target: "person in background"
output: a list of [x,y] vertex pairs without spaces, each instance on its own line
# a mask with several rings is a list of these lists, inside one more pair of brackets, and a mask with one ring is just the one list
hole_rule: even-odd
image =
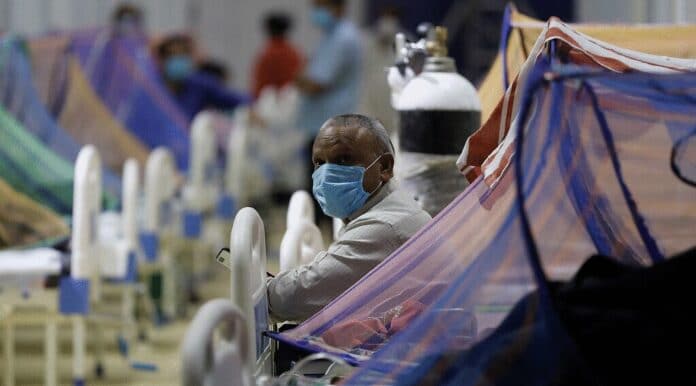
[[387,69],[394,64],[395,59],[394,46],[394,41],[396,33],[404,31],[399,22],[398,9],[394,7],[385,7],[380,11],[379,15],[372,28],[366,32],[365,45],[365,70],[363,74],[363,83],[360,104],[358,111],[367,115],[372,116],[392,127],[395,120],[395,112],[391,104],[391,97],[390,88],[387,81]]
[[287,38],[289,32],[292,28],[292,20],[286,13],[275,12],[266,15],[263,22],[265,32],[267,37],[267,41],[264,47],[257,57],[254,66],[252,81],[252,93],[256,99],[264,87],[271,86],[277,88],[281,88],[290,83],[297,77],[303,64],[303,60],[302,56],[299,52]]
[[223,62],[213,59],[207,58],[209,59],[205,59],[198,64],[198,72],[204,74],[208,75],[216,80],[222,85],[226,85],[230,80],[230,73],[227,67]]
[[[296,85],[302,94],[296,127],[306,131],[306,158],[310,160],[316,131],[329,117],[356,111],[361,80],[362,52],[359,32],[356,27],[346,16],[346,0],[312,0],[311,21],[322,33],[322,38],[312,54],[304,71],[296,80]],[[311,176],[314,166],[308,161],[307,174]],[[317,210],[318,221],[322,219]]]
[[122,36],[139,36],[144,35],[143,20],[144,19],[142,10],[133,4],[127,3],[122,3],[113,11],[112,18],[112,25],[115,34]]
[[216,79],[207,74],[197,71],[193,57],[193,41],[186,35],[174,35],[164,39],[158,46],[156,51],[161,67],[164,80],[183,112],[191,119],[200,111],[207,108],[226,110],[233,109],[239,105],[250,103],[251,99],[249,95],[227,88]]
[[393,182],[394,149],[386,130],[378,120],[358,114],[347,114],[331,118],[322,125],[313,144],[313,193],[325,215],[343,220],[344,226],[338,238],[324,251],[318,253],[312,262],[281,273],[267,281],[267,289],[270,313],[277,320],[301,321],[310,317],[347,289],[398,248],[431,219],[427,212],[423,211],[413,199],[397,190]]

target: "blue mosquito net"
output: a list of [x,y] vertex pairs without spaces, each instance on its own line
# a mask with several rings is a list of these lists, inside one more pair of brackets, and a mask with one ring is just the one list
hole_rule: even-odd
[[167,146],[175,156],[179,169],[186,170],[189,146],[188,121],[162,83],[148,50],[145,38],[113,35],[109,29],[75,33],[72,37],[71,50],[79,60],[94,89],[116,117],[143,143],[151,148]]
[[[552,68],[544,61],[537,64],[525,87],[521,109],[513,129],[518,131],[518,140],[513,161],[494,190],[505,190],[495,205],[504,214],[491,219],[495,224],[492,237],[482,240],[475,233],[490,231],[487,218],[471,217],[440,229],[442,236],[453,241],[435,240],[418,253],[426,261],[439,253],[437,244],[452,243],[460,246],[450,251],[450,260],[466,266],[451,279],[444,292],[368,360],[345,384],[396,384],[403,385],[442,384],[456,385],[528,383],[545,385],[572,378],[577,385],[594,381],[576,347],[556,313],[549,292],[550,280],[567,280],[592,254],[602,254],[628,266],[649,266],[696,245],[696,100],[696,74],[619,74],[562,66]],[[485,206],[490,197],[475,195],[481,179],[430,226],[437,229],[463,201],[470,200]],[[395,283],[411,275],[427,280],[417,273],[407,272],[408,264],[392,272]]]
[[[547,60],[540,60],[527,78],[520,109],[512,129],[518,134],[517,150],[510,165],[491,187],[479,178],[413,238],[323,310],[293,330],[272,336],[279,340],[310,351],[327,351],[361,366],[347,384],[420,384],[428,374],[448,374],[451,378],[432,381],[432,385],[454,379],[453,384],[475,384],[493,366],[512,366],[514,360],[493,363],[475,354],[481,351],[480,342],[499,352],[532,353],[542,350],[541,360],[517,370],[554,377],[553,371],[539,371],[565,360],[577,355],[553,312],[547,292],[547,280],[569,280],[589,257],[599,253],[631,267],[649,266],[693,246],[696,241],[696,146],[696,75],[690,73],[665,75],[617,74],[560,65],[552,72]],[[524,339],[500,338],[493,334],[502,324],[529,327]],[[536,302],[521,308],[515,304],[532,293],[539,294]],[[440,360],[443,353],[472,353],[452,362]],[[544,350],[548,342],[562,342],[552,350]]]
[[[32,79],[31,67],[22,41],[12,36],[0,38],[0,103],[4,108],[4,112],[12,115],[22,126],[25,130],[45,146],[48,151],[55,152],[57,156],[70,163],[74,162],[81,147],[63,128],[58,125],[41,101]],[[110,197],[108,202],[112,203],[120,197],[121,187],[120,178],[110,170],[104,169],[103,174],[105,194]],[[63,212],[64,208],[54,207],[54,209]],[[35,192],[44,188],[36,187]],[[30,164],[20,166],[30,168]],[[8,136],[4,141],[11,141]],[[32,197],[40,201],[40,197]]]

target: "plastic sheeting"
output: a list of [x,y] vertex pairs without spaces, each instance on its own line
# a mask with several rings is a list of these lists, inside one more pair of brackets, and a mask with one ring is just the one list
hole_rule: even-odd
[[[682,144],[696,136],[696,75],[620,75],[560,67],[548,81],[543,79],[546,63],[538,63],[529,79],[518,121],[518,131],[524,133],[511,169],[505,172],[493,195],[503,190],[509,204],[500,199],[489,216],[502,219],[501,226],[480,253],[455,276],[447,290],[417,319],[370,360],[347,384],[420,384],[428,377],[430,383],[475,384],[483,379],[492,384],[500,383],[526,354],[538,365],[525,367],[527,383],[545,384],[558,375],[551,371],[570,354],[560,348],[573,346],[555,322],[546,280],[567,279],[587,257],[595,253],[607,255],[629,265],[648,265],[695,246],[696,236],[691,230],[696,226],[696,188],[673,172],[676,167],[688,167],[675,163],[672,154]],[[504,322],[516,325],[523,333],[505,338],[487,339],[516,302],[535,289],[540,298]],[[463,353],[455,363],[446,363],[443,353]],[[467,255],[475,247],[463,247],[456,255]],[[687,163],[694,163],[696,156],[692,149]],[[474,224],[470,223],[455,231],[462,232]]]
[[123,165],[128,158],[134,158],[143,166],[147,156],[148,149],[123,127],[95,93],[77,61],[68,51],[69,41],[66,37],[55,36],[32,39],[27,43],[31,52],[34,80],[44,103],[66,131],[82,144],[95,144],[106,166],[118,173],[122,170]]
[[[33,82],[31,69],[23,43],[18,39],[11,37],[5,37],[0,40],[0,103],[5,107],[6,111],[13,115],[22,125],[26,129],[66,161],[74,162],[81,147],[79,143],[58,124],[48,112],[42,102]],[[103,175],[105,191],[117,198],[120,193],[120,179],[112,172],[106,169]]]
[[19,247],[67,237],[70,231],[66,223],[53,211],[37,203],[26,196],[11,188],[4,180],[0,179],[0,217],[0,249],[11,247]]
[[[559,54],[563,54],[565,60],[571,63],[599,67],[619,72],[633,71],[660,72],[696,70],[696,61],[676,58],[681,57],[696,58],[696,43],[692,37],[696,31],[696,25],[602,25],[588,24],[570,25],[553,18],[543,23],[515,12],[512,8],[508,8],[506,17],[503,23],[503,37],[510,37],[501,41],[501,51],[479,90],[482,106],[482,127],[470,137],[457,163],[461,171],[470,181],[482,173],[490,180],[494,180],[507,165],[511,152],[510,147],[514,142],[514,138],[506,135],[519,106],[519,101],[516,96],[517,84],[536,60],[549,41],[556,41]],[[506,78],[510,87],[503,86]]]
[[92,86],[104,103],[119,120],[143,143],[151,148],[164,145],[173,152],[180,170],[186,170],[189,149],[188,122],[162,83],[149,53],[146,40],[135,37],[113,37],[109,29],[100,30],[76,33],[72,36],[71,52],[75,54]]
[[[507,168],[492,189],[480,177],[424,229],[331,304],[297,328],[280,335],[279,339],[307,349],[333,352],[355,362],[372,357],[349,384],[390,384],[431,354],[467,349],[497,327],[517,301],[537,287],[535,278],[568,279],[590,254],[600,253],[634,265],[648,265],[696,244],[696,189],[673,172],[672,152],[695,135],[696,117],[693,113],[696,102],[696,77],[692,75],[626,75],[585,73],[566,75],[567,67],[545,82],[542,69],[536,67],[527,80],[532,93],[520,102],[523,107],[516,121],[524,124],[523,157],[519,168]],[[678,168],[686,169],[696,155],[684,156]],[[514,173],[520,173],[524,188],[518,193]],[[533,263],[538,255],[544,268]]]

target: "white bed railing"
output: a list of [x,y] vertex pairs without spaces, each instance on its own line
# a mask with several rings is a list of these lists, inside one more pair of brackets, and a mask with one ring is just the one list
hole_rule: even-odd
[[60,312],[72,315],[73,337],[73,381],[75,386],[84,385],[86,373],[86,316],[89,312],[90,302],[95,303],[100,300],[100,271],[96,257],[98,251],[96,221],[101,209],[102,190],[101,171],[101,160],[97,150],[94,146],[89,145],[82,148],[78,155],[75,167],[73,207],[73,225],[71,243],[71,278],[63,278],[60,287]]
[[244,189],[245,181],[244,181],[248,141],[249,110],[245,107],[240,107],[235,111],[234,122],[234,127],[230,134],[226,145],[227,153],[224,180],[224,188],[225,194],[235,199],[238,206],[242,206],[246,204],[249,197]]
[[178,178],[172,154],[167,148],[159,147],[152,151],[148,158],[145,170],[144,185],[144,215],[140,237],[140,244],[144,254],[146,263],[144,267],[149,274],[155,271],[162,272],[163,284],[162,295],[163,311],[170,316],[176,315],[178,300],[177,294],[176,271],[171,243],[175,240],[179,224],[174,213],[174,196],[176,192]]
[[235,218],[230,237],[231,299],[242,311],[246,319],[256,327],[249,330],[249,356],[257,359],[254,374],[257,377],[263,374],[269,375],[273,374],[273,360],[272,349],[270,340],[261,334],[269,328],[268,309],[266,287],[266,256],[265,233],[263,222],[257,212],[252,208],[247,207],[240,210]]
[[188,177],[182,191],[184,210],[182,221],[183,225],[183,236],[187,241],[180,257],[185,258],[185,265],[191,269],[189,280],[195,286],[199,279],[207,277],[210,272],[210,261],[207,257],[225,243],[231,220],[231,216],[220,216],[219,209],[222,198],[221,180],[216,161],[217,151],[214,125],[216,117],[213,112],[203,111],[196,115],[191,126],[191,144]]
[[321,233],[318,227],[312,222],[302,219],[292,224],[286,231],[281,242],[279,256],[281,272],[291,269],[297,266],[310,263],[319,252],[325,249]]
[[129,159],[124,163],[123,172],[122,211],[122,230],[124,243],[129,251],[134,251],[138,249],[138,228],[137,215],[140,180],[140,173],[137,161],[134,159]]
[[312,198],[309,193],[303,190],[299,190],[294,192],[289,201],[286,219],[286,229],[290,229],[293,225],[302,221],[302,220],[306,220],[310,222],[314,222],[315,218],[314,203]]
[[314,201],[308,192],[301,190],[297,190],[291,197],[289,202],[286,220],[286,231],[281,242],[279,255],[280,265],[280,271],[285,271],[293,268],[299,265],[306,264],[312,261],[316,254],[325,249],[324,243],[321,232],[314,222],[315,216]]
[[[255,384],[253,375],[254,371],[254,362],[250,347],[251,344],[249,330],[253,330],[247,323],[242,311],[228,299],[216,299],[208,302],[201,307],[190,324],[182,343],[182,386],[250,386]],[[216,340],[215,330],[220,330],[220,339]]]
[[[124,163],[122,179],[121,213],[106,212],[101,214],[99,220],[100,245],[99,254],[101,276],[105,279],[103,291],[115,295],[109,299],[118,299],[120,311],[120,320],[116,321],[121,327],[121,337],[125,343],[134,341],[137,323],[135,316],[136,312],[136,294],[140,286],[138,282],[139,259],[138,228],[137,218],[139,190],[139,170],[137,162],[133,159],[129,159]],[[101,330],[96,332],[101,335]],[[100,303],[106,306],[105,302]]]
[[178,178],[174,164],[174,160],[170,151],[162,146],[152,151],[147,161],[145,173],[145,215],[143,225],[143,231],[156,234],[171,226],[172,214],[170,205],[176,191],[176,187]]
[[193,121],[191,128],[191,143],[189,168],[187,182],[183,190],[183,198],[187,209],[198,213],[202,213],[213,209],[215,205],[219,189],[214,179],[216,172],[216,156],[215,133],[212,126],[212,114],[204,111],[198,114]]

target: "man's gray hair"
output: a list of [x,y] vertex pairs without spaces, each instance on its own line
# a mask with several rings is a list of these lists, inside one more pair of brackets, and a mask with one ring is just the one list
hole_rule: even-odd
[[389,135],[382,122],[378,119],[359,114],[342,114],[334,117],[328,120],[323,126],[331,123],[337,126],[356,128],[364,128],[370,131],[377,140],[380,145],[383,154],[388,153],[394,155],[395,151]]

